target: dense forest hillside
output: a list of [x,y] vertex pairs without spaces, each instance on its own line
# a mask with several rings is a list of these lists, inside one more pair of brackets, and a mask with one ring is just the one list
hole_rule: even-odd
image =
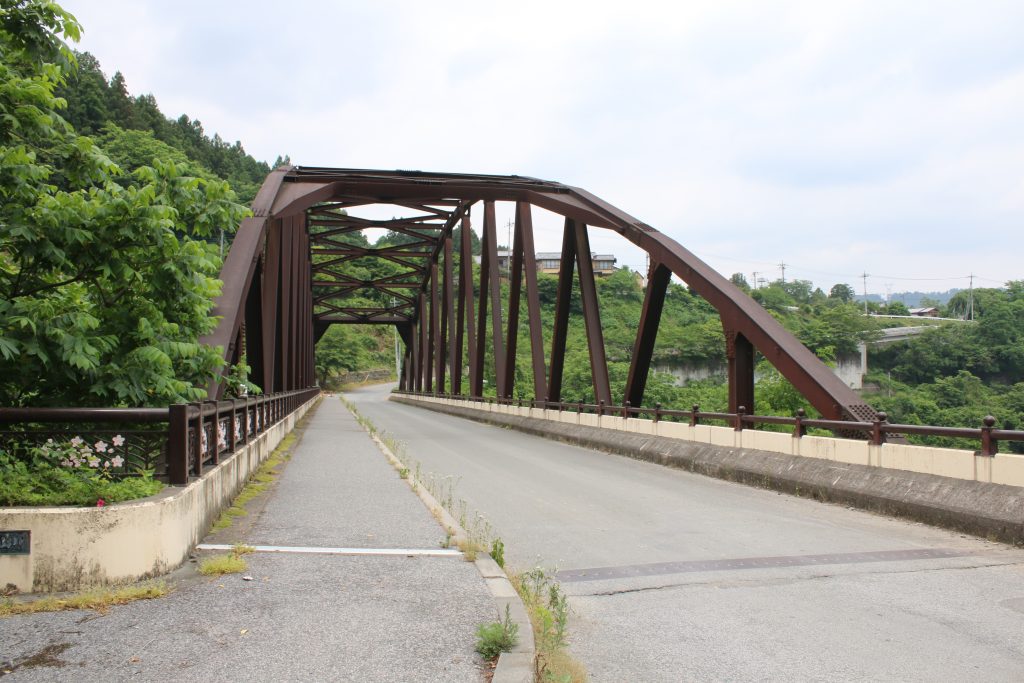
[[[216,134],[208,136],[200,121],[183,114],[176,119],[166,117],[160,110],[155,97],[151,94],[132,96],[120,70],[108,79],[94,56],[86,52],[77,54],[78,69],[70,72],[64,84],[55,93],[68,103],[62,115],[79,134],[92,136],[116,163],[128,170],[151,164],[155,157],[186,164],[201,176],[217,178],[228,181],[242,203],[249,205],[271,168],[266,162],[258,161],[246,153],[240,142],[229,143]],[[288,161],[280,156],[275,162],[274,167]]]

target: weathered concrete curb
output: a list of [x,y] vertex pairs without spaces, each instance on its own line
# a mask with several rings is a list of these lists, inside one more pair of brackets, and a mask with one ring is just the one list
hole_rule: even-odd
[[[532,626],[524,604],[502,568],[487,553],[481,553],[473,563],[487,586],[497,606],[499,617],[503,619],[508,606],[510,619],[518,626],[519,641],[510,652],[500,653],[492,678],[492,683],[534,683],[534,677],[536,654]],[[371,438],[395,469],[407,471],[406,482],[450,535],[452,544],[469,540],[469,534],[449,512],[427,491],[424,485],[417,481],[407,467],[376,434],[369,433]]]
[[391,400],[484,423],[511,428],[526,433],[740,483],[857,507],[889,515],[905,517],[929,524],[1018,545],[1024,544],[1024,488],[897,470],[747,449],[739,449],[622,431],[546,421],[415,400],[407,397],[392,395]]
[[212,523],[244,486],[252,474],[303,416],[321,399],[317,396],[280,420],[186,486],[168,487],[155,496],[98,507],[34,507],[0,508],[0,530],[22,529],[31,531],[32,547],[30,555],[0,555],[0,586],[11,583],[23,592],[55,592],[132,582],[165,574],[187,560],[189,554],[207,533]]

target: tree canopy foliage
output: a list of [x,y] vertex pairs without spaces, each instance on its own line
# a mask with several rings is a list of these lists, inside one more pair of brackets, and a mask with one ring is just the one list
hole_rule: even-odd
[[233,229],[246,213],[226,181],[189,175],[174,155],[156,154],[150,162],[127,171],[112,161],[90,137],[79,135],[63,116],[67,102],[56,93],[76,67],[76,57],[62,39],[77,40],[80,29],[74,18],[54,3],[43,0],[26,0],[0,9],[0,151],[0,405],[161,405],[204,397],[203,385],[219,371],[222,363],[220,350],[199,344],[199,337],[212,329],[212,299],[218,292],[219,253],[206,240],[221,229]]
[[[228,143],[216,133],[209,137],[200,121],[183,114],[176,119],[166,117],[159,108],[155,97],[151,94],[132,96],[123,75],[118,70],[108,81],[97,59],[89,53],[76,54],[78,68],[68,73],[56,90],[56,95],[69,103],[62,115],[80,134],[99,136],[97,142],[116,160],[130,169],[150,164],[154,155],[165,159],[170,149],[177,163],[188,159],[189,172],[200,177],[215,177],[227,181],[243,203],[250,204],[271,168],[266,162],[259,161],[246,153],[240,142]],[[279,157],[274,166],[286,163],[288,159]],[[119,154],[110,148],[116,143]]]

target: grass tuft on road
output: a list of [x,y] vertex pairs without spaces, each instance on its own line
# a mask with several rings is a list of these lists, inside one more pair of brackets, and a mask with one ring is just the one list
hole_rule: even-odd
[[115,588],[94,589],[61,597],[50,596],[26,602],[18,602],[8,599],[0,602],[0,618],[18,615],[71,610],[93,610],[104,615],[110,607],[135,601],[158,598],[169,594],[170,590],[162,580],[138,585]]
[[217,555],[206,558],[201,561],[197,570],[202,574],[208,576],[215,576],[234,573],[241,573],[247,569],[247,563],[242,557],[232,552],[232,553]]
[[536,647],[536,680],[544,682],[551,681],[570,683],[584,683],[589,679],[585,667],[568,652],[567,632],[569,617],[568,598],[552,575],[542,568],[538,567],[531,570],[510,575],[509,579],[523,600],[533,628]]

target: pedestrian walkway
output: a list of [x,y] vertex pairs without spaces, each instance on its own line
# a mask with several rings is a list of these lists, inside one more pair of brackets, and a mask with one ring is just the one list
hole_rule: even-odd
[[[232,528],[207,540],[218,543],[240,542],[298,552],[258,552],[246,556],[249,581],[236,574],[212,579],[178,571],[175,591],[168,597],[116,607],[103,616],[90,612],[50,613],[0,619],[0,664],[13,669],[4,681],[214,681],[482,681],[484,664],[473,651],[476,625],[496,618],[495,604],[474,565],[456,556],[436,556],[417,552],[438,550],[445,533],[337,398],[326,397],[306,421],[293,456],[269,494]],[[347,548],[382,554],[335,554]],[[409,550],[402,554],[383,554],[396,548]]]

